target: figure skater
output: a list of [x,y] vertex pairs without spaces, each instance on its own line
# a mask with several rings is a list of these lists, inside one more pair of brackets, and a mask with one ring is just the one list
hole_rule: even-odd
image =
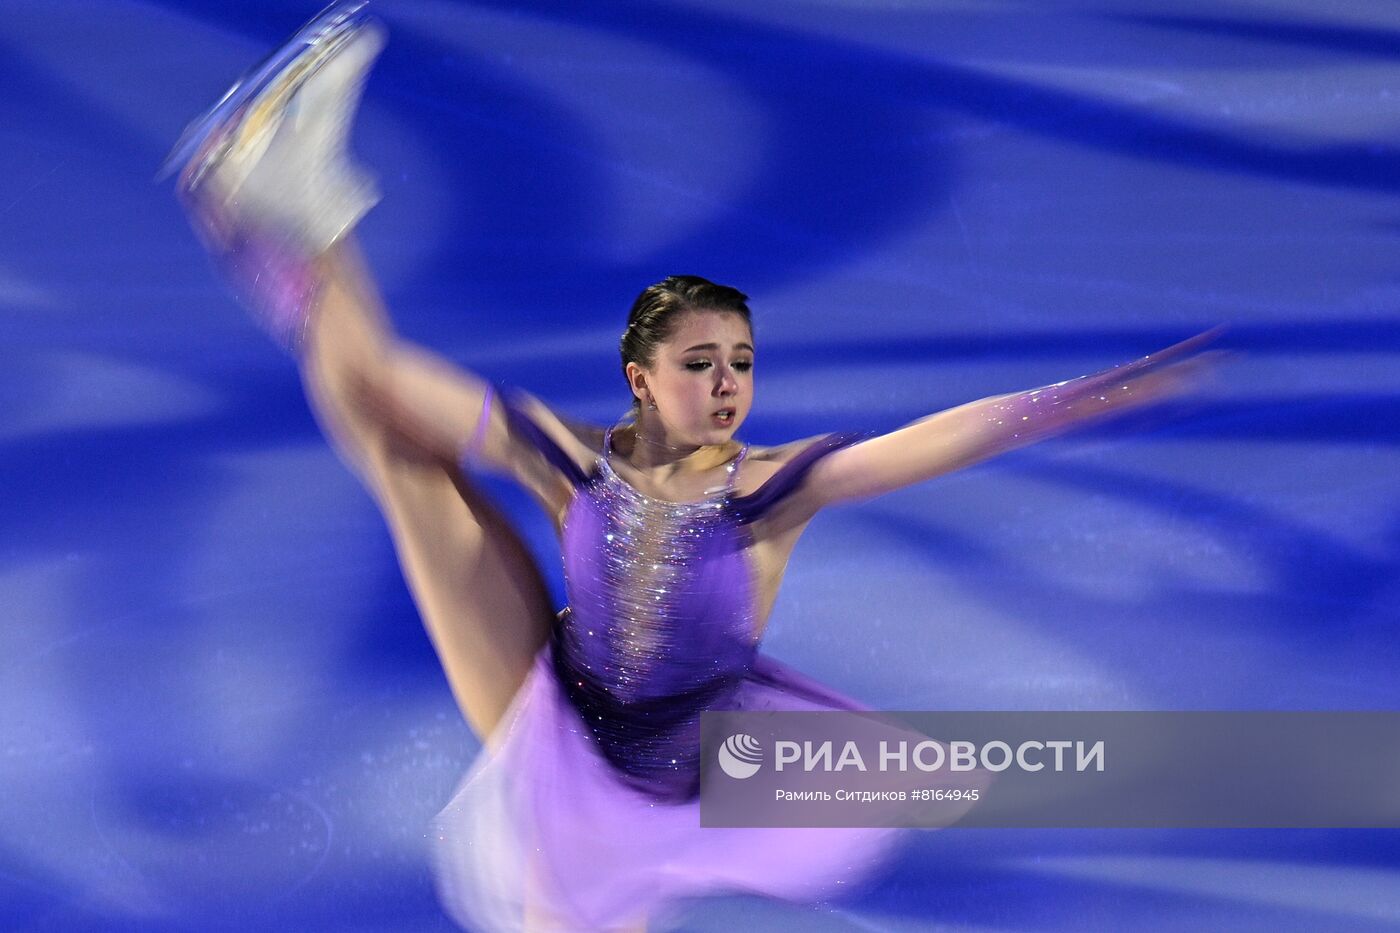
[[[372,180],[350,162],[345,143],[365,78],[385,35],[360,3],[338,3],[242,80],[179,142],[168,164],[196,229],[265,330],[296,356],[309,402],[325,434],[383,510],[410,588],[452,692],[484,750],[430,833],[442,903],[461,924],[481,930],[636,930],[679,896],[734,889],[794,900],[813,899],[863,877],[888,846],[888,829],[701,829],[698,817],[698,716],[707,709],[856,709],[860,706],[757,651],[793,546],[815,514],[827,506],[896,490],[1172,393],[1189,381],[1203,336],[1101,374],[961,405],[875,438],[836,434],[760,450],[735,440],[753,404],[755,347],[745,294],[697,277],[677,275],[644,290],[634,305],[621,340],[622,368],[634,403],[631,423],[606,429],[569,421],[529,395],[496,387],[394,334],[350,233],[378,198]],[[510,476],[538,500],[559,533],[568,607],[556,616],[538,568],[515,531],[474,486],[469,474],[479,468]]]

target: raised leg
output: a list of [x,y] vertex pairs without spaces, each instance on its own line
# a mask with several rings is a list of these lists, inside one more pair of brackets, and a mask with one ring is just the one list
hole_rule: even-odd
[[477,381],[423,351],[400,348],[386,354],[382,326],[384,315],[352,243],[342,243],[322,258],[322,297],[313,317],[302,369],[307,396],[327,436],[378,501],[388,523],[406,579],[455,696],[471,727],[484,739],[489,736],[518,689],[547,636],[553,616],[542,575],[520,537],[498,509],[449,461],[427,456],[395,438],[393,428],[356,400],[355,381],[370,367],[392,366],[395,380],[412,384],[416,404],[458,412],[465,429],[479,416],[481,396]]
[[[482,382],[396,339],[348,233],[378,198],[372,180],[350,160],[347,141],[366,76],[384,43],[384,31],[356,1],[334,4],[231,89],[210,112],[193,123],[168,162],[196,230],[257,319],[273,338],[298,356],[309,401],[328,437],[376,497],[388,522],[403,570],[464,716],[480,735],[489,737],[521,684],[548,632],[552,616],[540,573],[515,531],[458,470],[449,449],[458,423],[470,425],[482,405]],[[364,403],[363,384],[406,386],[413,408],[428,412],[448,442],[431,455],[403,441],[394,422]]]

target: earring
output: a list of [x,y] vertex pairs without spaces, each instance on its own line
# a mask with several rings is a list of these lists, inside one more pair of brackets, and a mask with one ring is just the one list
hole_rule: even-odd
[[657,407],[654,402],[649,400],[647,406],[648,410],[652,411],[656,411]]

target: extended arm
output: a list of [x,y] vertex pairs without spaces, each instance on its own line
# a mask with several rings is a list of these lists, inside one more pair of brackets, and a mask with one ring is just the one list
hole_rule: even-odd
[[1137,361],[1102,372],[1031,390],[991,397],[945,410],[897,430],[834,453],[815,466],[795,506],[809,514],[828,504],[878,495],[945,474],[1106,417],[1162,399],[1189,386],[1201,364],[1200,350],[1217,336],[1217,331],[1208,331]]

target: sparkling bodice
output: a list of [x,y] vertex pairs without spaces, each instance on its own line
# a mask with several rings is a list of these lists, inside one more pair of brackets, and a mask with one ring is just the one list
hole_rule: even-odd
[[753,667],[757,652],[755,575],[750,562],[751,525],[798,485],[813,462],[857,438],[833,434],[806,447],[754,493],[735,495],[735,482],[748,448],[727,465],[725,485],[708,498],[694,502],[672,502],[646,496],[616,473],[610,461],[611,430],[591,471],[585,472],[504,395],[512,432],[529,442],[574,485],[575,494],[564,516],[562,541],[565,587],[569,605],[553,628],[550,648],[555,675],[599,749],[631,786],[659,800],[688,800],[698,793],[699,718],[702,711],[726,706]]
[[[698,712],[724,700],[748,672],[755,651],[753,582],[747,559],[748,530],[728,512],[735,477],[745,451],[728,464],[723,490],[702,501],[681,503],[647,497],[617,474],[607,457],[606,452],[566,513],[563,534],[565,585],[570,607],[557,624],[553,640],[556,668],[567,694],[584,715],[607,757],[649,789],[688,793],[698,777],[693,757],[698,751]],[[693,748],[680,749],[679,734],[694,731]]]

